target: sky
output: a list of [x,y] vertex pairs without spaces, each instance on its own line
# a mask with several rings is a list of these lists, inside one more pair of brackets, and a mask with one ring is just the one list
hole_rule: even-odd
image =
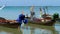
[[30,6],[34,5],[35,6],[60,6],[60,0],[0,0],[0,6],[6,4],[6,6]]

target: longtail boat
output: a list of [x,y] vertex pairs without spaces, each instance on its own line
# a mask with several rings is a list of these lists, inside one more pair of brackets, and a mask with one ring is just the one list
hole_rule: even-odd
[[[34,16],[35,14],[36,13],[32,10],[35,8],[30,7],[32,8],[30,12],[31,14],[31,16],[29,18],[28,16],[25,18],[28,18],[28,22],[32,23],[33,24],[45,25],[50,26],[54,25],[55,21],[51,16],[52,15],[46,14],[46,12],[45,8],[41,9],[43,8],[40,8],[40,18],[38,18]],[[44,15],[42,11],[44,10]],[[47,10],[47,7],[46,8]]]
[[21,25],[18,23],[0,23],[0,27],[1,26],[12,28],[16,28]]
[[32,20],[28,19],[28,22],[31,24],[36,24],[48,26],[53,26],[54,25],[56,21],[52,19],[49,21],[44,21],[40,19],[36,19]]
[[10,21],[5,19],[5,18],[0,17],[0,26],[3,26],[12,28],[16,28],[21,25],[21,24],[13,22],[14,23],[10,23]]

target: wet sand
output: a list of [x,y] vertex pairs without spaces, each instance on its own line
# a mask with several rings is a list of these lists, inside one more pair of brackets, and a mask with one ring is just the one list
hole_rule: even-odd
[[[57,28],[60,27],[60,26],[55,25],[53,26],[46,26],[34,24],[28,24],[23,27],[21,29],[19,25],[19,28],[11,28],[0,26],[0,34],[60,34],[60,29],[59,32]],[[59,23],[59,25],[60,25],[60,24]]]

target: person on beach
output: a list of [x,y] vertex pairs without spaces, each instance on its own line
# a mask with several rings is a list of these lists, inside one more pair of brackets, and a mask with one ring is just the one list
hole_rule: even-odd
[[21,27],[25,24],[29,23],[28,22],[27,18],[25,18],[24,11],[21,12],[23,13],[18,16],[18,19],[14,20],[7,20],[7,22],[12,23],[19,23]]
[[23,11],[22,10],[22,14],[19,15],[17,20],[15,21],[21,25],[19,27],[18,25],[18,30],[20,33],[20,27],[22,29],[25,23],[26,25],[28,22],[27,17],[26,19]]
[[22,15],[21,13],[16,21],[22,26],[23,23],[26,24],[28,23],[28,21],[25,17],[24,12],[22,10]]

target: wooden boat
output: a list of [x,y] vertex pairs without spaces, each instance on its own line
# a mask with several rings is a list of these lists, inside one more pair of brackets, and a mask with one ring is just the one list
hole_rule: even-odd
[[21,25],[18,23],[0,23],[0,27],[1,26],[12,28],[16,28]]
[[36,24],[48,26],[53,26],[55,23],[55,21],[53,20],[45,22],[40,22],[32,21],[28,21],[32,24]]
[[0,26],[8,27],[12,28],[16,28],[22,24],[16,23],[11,23],[4,18],[0,17]]
[[[28,18],[28,22],[32,23],[33,24],[45,25],[50,26],[54,25],[55,21],[56,20],[52,19],[51,15],[47,14],[45,8],[40,8],[40,16],[41,18],[34,17],[35,13],[33,10],[35,8],[31,7],[32,8],[30,12],[31,12],[31,16],[29,18],[28,16],[25,18]],[[44,9],[44,13],[43,15],[43,11]]]
[[[28,18],[28,22],[32,24],[36,24],[48,26],[53,26],[55,24],[56,20],[53,19],[48,17],[41,19],[37,18],[33,18],[33,20],[30,19],[30,17],[26,17]],[[43,21],[44,20],[46,21]]]

